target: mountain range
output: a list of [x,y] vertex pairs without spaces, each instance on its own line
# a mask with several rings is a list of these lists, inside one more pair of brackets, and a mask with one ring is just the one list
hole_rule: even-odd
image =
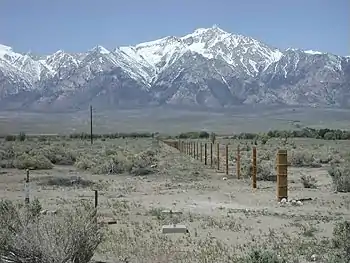
[[71,53],[61,50],[47,56],[17,53],[10,47],[0,44],[0,109],[15,110],[49,110],[60,111],[86,109],[91,104],[98,108],[136,107],[169,105],[174,106],[196,106],[208,108],[228,108],[239,105],[250,104],[304,105],[318,107],[330,106],[341,107],[350,107],[350,58],[316,51],[296,49],[281,50],[249,37],[226,32],[215,25],[209,28],[200,28],[189,34],[181,37],[171,36],[133,46],[115,47],[112,51],[98,45],[86,52],[78,53]]

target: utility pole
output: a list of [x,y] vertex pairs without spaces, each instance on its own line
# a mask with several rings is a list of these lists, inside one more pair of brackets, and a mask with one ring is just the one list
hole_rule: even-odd
[[92,105],[90,105],[90,136],[91,144],[93,144],[93,122],[92,109]]

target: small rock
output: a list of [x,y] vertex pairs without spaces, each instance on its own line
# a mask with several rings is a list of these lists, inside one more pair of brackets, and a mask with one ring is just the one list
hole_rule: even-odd
[[227,177],[226,177],[221,178],[225,181],[226,179],[227,181]]
[[312,262],[313,261],[317,261],[317,255],[315,254],[314,253],[311,257]]
[[298,201],[295,203],[299,206],[302,206],[304,204],[300,201]]
[[47,214],[48,210],[44,210],[40,211],[40,214],[45,215]]

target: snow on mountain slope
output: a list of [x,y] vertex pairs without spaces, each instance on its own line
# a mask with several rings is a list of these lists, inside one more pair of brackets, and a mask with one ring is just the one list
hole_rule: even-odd
[[144,59],[160,72],[189,50],[199,54],[209,59],[222,59],[238,71],[252,76],[257,75],[260,67],[266,68],[272,63],[279,60],[283,54],[278,49],[272,48],[253,39],[244,36],[231,34],[215,26],[208,28],[200,28],[189,34],[182,37],[176,37],[172,36],[152,41],[139,44],[134,47],[130,47],[138,57]]
[[[0,105],[13,105],[14,100],[19,105],[35,105],[40,108],[50,107],[61,108],[78,108],[91,102],[100,103],[100,106],[133,104],[140,105],[182,104],[221,107],[225,107],[245,103],[275,103],[296,104],[319,103],[323,105],[350,105],[350,58],[310,50],[290,49],[282,51],[249,37],[227,32],[215,26],[208,28],[200,28],[184,36],[170,36],[132,46],[118,47],[110,51],[99,44],[86,52],[78,53],[70,53],[60,50],[47,56],[28,53],[23,54],[14,52],[11,47],[0,45]],[[13,99],[11,95],[21,93]],[[23,97],[26,101],[21,104]]]

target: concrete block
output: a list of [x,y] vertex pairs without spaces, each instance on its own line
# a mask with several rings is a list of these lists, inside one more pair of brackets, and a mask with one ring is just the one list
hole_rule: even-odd
[[174,225],[163,225],[162,228],[162,233],[165,234],[181,233],[183,234],[190,233],[185,225],[178,225],[172,224]]

